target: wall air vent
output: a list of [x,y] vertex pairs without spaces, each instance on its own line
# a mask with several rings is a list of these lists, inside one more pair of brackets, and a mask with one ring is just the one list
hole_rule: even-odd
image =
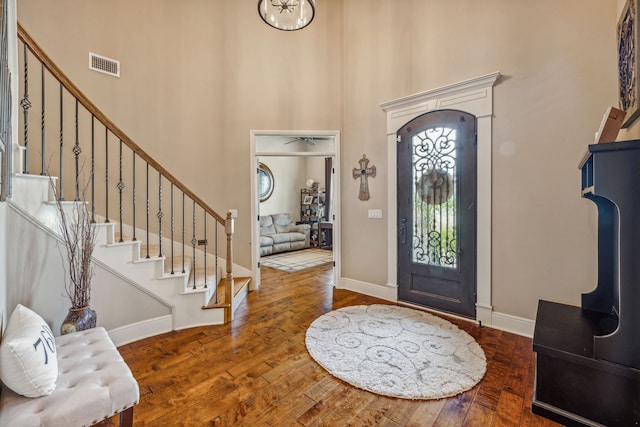
[[89,54],[89,69],[107,74],[116,77],[120,77],[120,65],[119,61],[118,61],[101,56],[91,52]]

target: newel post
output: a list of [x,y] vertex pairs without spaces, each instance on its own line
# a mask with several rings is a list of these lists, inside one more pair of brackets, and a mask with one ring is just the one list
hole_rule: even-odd
[[234,222],[231,212],[227,212],[226,216],[225,225],[225,232],[227,236],[226,274],[226,284],[225,289],[226,301],[230,304],[232,304],[234,288],[232,268],[233,263],[232,248],[232,242],[234,230]]

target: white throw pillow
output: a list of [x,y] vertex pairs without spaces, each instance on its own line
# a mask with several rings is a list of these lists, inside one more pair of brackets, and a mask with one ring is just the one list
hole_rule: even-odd
[[0,378],[4,384],[17,393],[27,397],[37,397],[51,394],[55,388],[58,372],[58,364],[55,341],[52,331],[43,319],[37,314],[28,308],[18,304],[8,322],[0,347]]

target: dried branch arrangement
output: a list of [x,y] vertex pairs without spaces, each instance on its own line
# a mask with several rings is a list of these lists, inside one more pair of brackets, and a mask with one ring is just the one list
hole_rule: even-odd
[[50,180],[60,220],[60,231],[67,251],[68,278],[65,274],[65,290],[70,300],[72,309],[84,308],[89,306],[91,293],[91,283],[94,271],[92,260],[92,255],[96,240],[96,228],[92,222],[86,202],[73,202],[73,209],[70,215],[65,209],[57,194],[54,181]]

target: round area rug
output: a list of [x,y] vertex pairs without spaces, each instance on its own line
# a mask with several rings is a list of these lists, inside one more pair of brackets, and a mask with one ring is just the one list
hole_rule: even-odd
[[473,387],[481,380],[486,371],[486,358],[482,349],[472,337],[451,323],[428,313],[407,308],[387,305],[362,305],[342,308],[325,314],[313,321],[306,333],[306,346],[312,358],[333,375],[356,387],[382,395],[410,399],[437,399],[456,395]]

